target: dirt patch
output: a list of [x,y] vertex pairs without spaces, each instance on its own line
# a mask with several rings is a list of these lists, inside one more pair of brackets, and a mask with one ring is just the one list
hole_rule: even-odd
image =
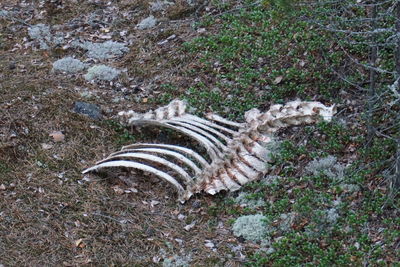
[[[144,1],[122,1],[110,4],[96,1],[79,2],[49,1],[45,3],[28,3],[24,1],[3,1],[0,8],[8,11],[7,17],[0,18],[1,28],[0,72],[1,77],[0,126],[0,183],[5,187],[1,190],[0,213],[0,253],[1,263],[7,265],[57,265],[74,266],[84,264],[99,264],[151,266],[161,264],[164,259],[175,255],[190,256],[190,264],[214,265],[226,262],[224,250],[228,250],[227,243],[235,243],[228,230],[217,234],[215,218],[207,214],[207,207],[219,200],[203,196],[196,197],[184,205],[177,204],[174,190],[159,180],[136,172],[137,183],[126,185],[117,175],[83,176],[81,170],[122,145],[132,141],[123,137],[123,133],[127,133],[111,120],[117,111],[131,109],[138,111],[147,110],[155,105],[147,100],[163,94],[161,85],[172,82],[184,90],[190,83],[182,73],[190,63],[181,50],[181,44],[197,34],[191,24],[194,18],[180,6],[156,13],[161,17],[156,28],[143,31],[135,30],[135,25],[150,13],[148,3]],[[130,51],[122,57],[105,60],[103,63],[125,71],[117,81],[87,83],[82,76],[84,72],[73,74],[53,73],[51,64],[62,57],[73,56],[88,64],[99,63],[85,56],[85,51],[73,47],[72,42],[78,40],[101,42],[110,39],[127,43]],[[28,27],[40,23],[51,25],[51,34],[62,33],[64,40],[61,44],[48,43],[51,49],[41,49],[35,41],[28,37]],[[99,105],[106,120],[98,121],[74,112],[74,104],[77,100]],[[54,131],[60,131],[66,138],[58,143],[49,135]],[[215,248],[205,247],[206,240],[214,240]],[[188,231],[184,230],[185,226],[193,223],[194,227]],[[172,17],[180,21],[169,21]]]

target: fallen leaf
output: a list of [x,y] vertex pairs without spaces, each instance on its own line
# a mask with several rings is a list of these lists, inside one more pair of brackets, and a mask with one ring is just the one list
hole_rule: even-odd
[[53,138],[53,141],[57,142],[61,142],[65,140],[65,135],[60,131],[55,131],[49,134],[49,136]]
[[52,148],[53,146],[53,145],[45,143],[42,143],[41,145],[42,149],[47,150]]
[[121,195],[125,193],[124,190],[117,186],[113,186],[115,187],[112,187],[116,194]]
[[79,247],[81,244],[83,240],[82,238],[80,239],[79,239],[74,242],[75,246],[75,247]]
[[136,193],[139,191],[137,189],[132,187],[133,188],[129,188],[126,190],[123,191],[128,194],[131,193]]
[[150,202],[150,206],[153,207],[159,204],[161,202],[153,200]]
[[215,247],[214,243],[210,242],[212,241],[207,240],[205,244],[205,246],[211,249]]
[[283,77],[284,76],[279,76],[275,78],[274,83],[274,84],[278,84],[282,81]]
[[189,231],[195,226],[196,222],[197,221],[194,221],[190,224],[185,226],[184,229],[187,231]]

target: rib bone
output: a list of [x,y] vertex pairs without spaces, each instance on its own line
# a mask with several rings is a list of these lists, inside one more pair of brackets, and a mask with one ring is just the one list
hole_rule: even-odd
[[[268,163],[271,163],[269,150],[265,146],[272,140],[270,136],[281,128],[290,126],[316,122],[321,119],[329,121],[336,111],[334,106],[328,107],[318,102],[304,102],[296,100],[283,105],[274,105],[266,112],[261,112],[257,109],[253,109],[245,113],[245,123],[239,123],[227,120],[215,114],[209,113],[205,119],[186,113],[186,102],[175,100],[166,106],[142,114],[132,111],[120,112],[119,115],[123,123],[129,126],[151,125],[165,127],[178,131],[195,140],[206,149],[207,156],[211,159],[210,163],[202,156],[189,148],[173,145],[163,144],[139,143],[126,146],[120,151],[114,153],[94,166],[83,171],[85,173],[109,167],[125,167],[143,170],[152,173],[173,185],[178,190],[178,199],[183,203],[195,193],[204,192],[215,194],[222,190],[234,191],[249,182],[260,178],[268,172]],[[166,167],[178,174],[182,178],[180,182],[164,171],[143,163],[148,162]],[[192,178],[187,170],[195,174]],[[182,167],[178,166],[177,162],[183,163]],[[138,158],[142,162],[136,162]]]

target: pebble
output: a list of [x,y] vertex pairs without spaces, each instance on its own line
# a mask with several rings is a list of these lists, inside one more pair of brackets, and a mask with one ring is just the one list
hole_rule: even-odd
[[100,120],[102,117],[100,110],[100,108],[96,105],[84,102],[78,102],[80,101],[76,102],[75,101],[74,111],[77,113],[83,114],[88,116],[93,119],[98,120]]

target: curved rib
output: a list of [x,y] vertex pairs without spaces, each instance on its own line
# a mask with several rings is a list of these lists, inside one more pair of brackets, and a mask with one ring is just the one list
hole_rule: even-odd
[[232,178],[242,185],[244,185],[249,182],[248,178],[245,176],[240,172],[232,166],[229,166],[226,170],[228,174],[228,175],[232,176]]
[[166,166],[172,169],[182,176],[187,183],[190,183],[192,180],[189,174],[183,169],[177,165],[163,158],[149,154],[143,153],[135,153],[130,152],[118,155],[109,157],[103,160],[96,163],[96,164],[100,164],[104,162],[113,161],[111,160],[119,159],[124,157],[141,159],[150,161],[158,163]]
[[215,114],[209,113],[210,114],[206,114],[206,118],[207,118],[214,121],[219,122],[223,124],[240,128],[246,125],[243,123],[237,123],[226,119],[220,116]]
[[245,163],[237,159],[235,159],[232,161],[232,165],[239,171],[250,181],[256,180],[260,175],[260,173],[254,170]]
[[184,115],[180,117],[186,119],[196,121],[214,128],[219,129],[232,135],[236,135],[237,133],[237,132],[230,129],[222,126],[215,123],[198,117],[193,115],[187,114]]
[[196,174],[200,174],[201,173],[201,169],[194,163],[183,155],[179,153],[169,150],[165,149],[153,148],[134,148],[132,149],[128,149],[110,154],[109,158],[113,156],[120,155],[124,153],[133,152],[148,152],[160,154],[163,154],[171,156],[181,161],[191,168]]
[[220,178],[220,179],[223,183],[230,191],[234,191],[238,190],[241,186],[239,185],[233,180],[230,177],[227,173],[226,170],[223,170],[216,178],[216,179]]
[[175,186],[175,187],[178,191],[179,195],[183,194],[184,192],[184,188],[171,176],[165,173],[147,165],[130,161],[120,160],[117,161],[105,162],[94,166],[83,171],[82,173],[84,174],[101,168],[110,167],[126,167],[138,169],[145,171],[150,172],[156,175],[170,183]]
[[177,121],[192,125],[196,126],[212,133],[221,138],[228,143],[232,141],[232,139],[230,138],[218,131],[213,128],[206,125],[202,123],[197,122],[192,120],[188,120],[179,118],[174,118],[173,121]]
[[206,138],[201,135],[186,128],[177,126],[175,126],[165,123],[169,120],[166,120],[164,124],[164,122],[160,122],[152,120],[139,120],[141,121],[136,121],[132,122],[132,125],[136,125],[135,124],[139,125],[144,124],[161,126],[175,130],[189,136],[196,140],[206,148],[207,152],[211,158],[213,160],[219,157],[218,155],[222,154],[222,152],[218,150],[219,149]]
[[224,152],[229,148],[226,146],[214,136],[198,127],[190,124],[178,121],[172,120],[168,122],[169,125],[174,124],[178,125],[187,129],[198,133],[204,136],[214,142],[214,144],[221,148]]
[[143,143],[139,144],[133,144],[122,147],[122,150],[137,148],[147,147],[152,148],[164,148],[174,150],[183,153],[192,157],[198,161],[204,168],[209,166],[209,163],[200,155],[192,150],[187,148],[174,145],[160,144]]

